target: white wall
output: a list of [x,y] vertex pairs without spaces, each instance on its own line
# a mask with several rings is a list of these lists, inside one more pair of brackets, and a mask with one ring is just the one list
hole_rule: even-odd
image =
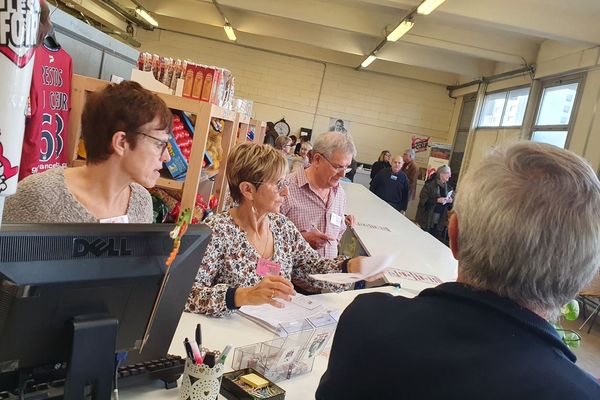
[[448,96],[445,86],[409,78],[401,78],[291,57],[186,35],[162,31],[147,32],[140,30],[136,39],[142,43],[142,50],[166,56],[189,59],[196,62],[221,66],[231,70],[236,80],[236,96],[254,100],[254,112],[256,119],[277,121],[284,116],[294,134],[302,127],[313,128],[313,138],[328,130],[330,117],[342,118],[350,121],[350,130],[358,149],[358,161],[373,162],[384,148],[398,154],[409,146],[412,135],[432,136],[434,141],[450,143],[455,130],[452,126],[456,118],[454,114],[455,101]]

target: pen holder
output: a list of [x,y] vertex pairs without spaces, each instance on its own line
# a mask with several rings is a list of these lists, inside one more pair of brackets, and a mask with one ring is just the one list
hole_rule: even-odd
[[211,368],[204,364],[200,365],[196,365],[188,358],[186,361],[179,394],[179,400],[215,400],[218,396],[224,369],[224,365],[220,363],[216,363],[214,367]]

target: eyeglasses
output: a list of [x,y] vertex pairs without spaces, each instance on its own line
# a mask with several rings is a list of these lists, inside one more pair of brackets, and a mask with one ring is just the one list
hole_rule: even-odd
[[[282,192],[285,188],[289,187],[289,182],[286,178],[280,180],[275,183],[275,187],[277,192]],[[257,182],[253,182],[251,183],[257,184],[272,183],[270,182],[263,181],[259,181]]]
[[342,172],[345,174],[351,171],[353,169],[346,166],[344,166],[334,165],[326,156],[321,153],[316,153],[323,157],[330,165],[335,171],[339,173]]
[[162,140],[145,133],[141,132],[137,132],[140,134],[144,136],[154,140],[156,142],[155,146],[160,152],[159,154],[162,156],[168,145],[169,141],[169,139],[165,140]]

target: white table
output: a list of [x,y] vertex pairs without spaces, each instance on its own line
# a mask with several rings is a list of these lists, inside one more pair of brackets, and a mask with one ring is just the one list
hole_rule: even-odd
[[457,274],[457,262],[453,257],[449,248],[428,233],[424,231],[384,201],[375,195],[363,186],[358,184],[344,184],[347,200],[346,213],[354,215],[356,219],[356,224],[353,229],[362,246],[369,255],[396,254],[396,268],[438,276],[443,282],[455,281]]
[[[237,347],[269,340],[274,338],[274,334],[238,314],[222,318],[215,318],[197,314],[183,313],[169,351],[170,354],[185,356],[183,341],[185,337],[193,337],[195,328],[197,323],[202,323],[203,345],[209,348],[222,350],[226,345],[230,343]],[[328,350],[316,357],[313,372],[290,379],[276,383],[286,391],[286,400],[302,400],[313,398],[320,379],[327,366],[327,359]],[[376,291],[412,297],[416,294],[411,292],[391,287],[377,288],[351,291],[340,293],[329,293],[312,296],[320,301],[329,309],[337,308],[341,311],[359,294]],[[160,382],[156,382],[151,386],[120,389],[120,397],[129,400],[151,399],[164,400],[178,398],[178,389],[165,390]],[[227,372],[231,370],[232,350],[225,364]]]
[[[363,186],[359,184],[344,184],[348,202],[346,211],[354,215],[358,223],[353,230],[363,246],[371,255],[392,253],[397,255],[396,266],[403,269],[435,275],[444,281],[455,281],[457,264],[448,248],[427,233],[423,231],[402,215]],[[184,337],[193,337],[196,324],[202,323],[203,346],[221,350],[230,343],[237,347],[269,340],[274,337],[272,333],[238,314],[234,314],[225,318],[215,318],[195,314],[183,313],[173,340],[169,353],[185,357],[183,343]],[[312,372],[277,384],[286,390],[286,400],[297,400],[313,398],[320,379],[327,366],[326,352],[316,357]],[[314,296],[329,309],[337,309],[341,311],[359,294],[376,291],[411,297],[415,296],[416,292],[390,287],[377,288],[351,291],[340,293],[330,293]],[[153,386],[121,389],[122,399],[178,399],[178,389],[164,390],[160,382],[156,382]],[[231,370],[232,351],[226,363],[227,370]],[[379,229],[375,227],[386,227],[389,231]]]

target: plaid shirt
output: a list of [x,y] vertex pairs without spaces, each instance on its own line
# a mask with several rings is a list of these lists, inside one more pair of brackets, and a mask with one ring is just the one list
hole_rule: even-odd
[[[344,217],[346,199],[344,189],[339,185],[331,189],[327,203],[311,188],[304,169],[300,169],[288,176],[289,184],[289,193],[281,207],[281,213],[290,219],[296,226],[300,232],[310,231],[316,229],[336,239],[330,241],[316,251],[324,258],[335,258],[338,254],[338,244],[346,228]],[[339,222],[337,225],[332,222]]]

